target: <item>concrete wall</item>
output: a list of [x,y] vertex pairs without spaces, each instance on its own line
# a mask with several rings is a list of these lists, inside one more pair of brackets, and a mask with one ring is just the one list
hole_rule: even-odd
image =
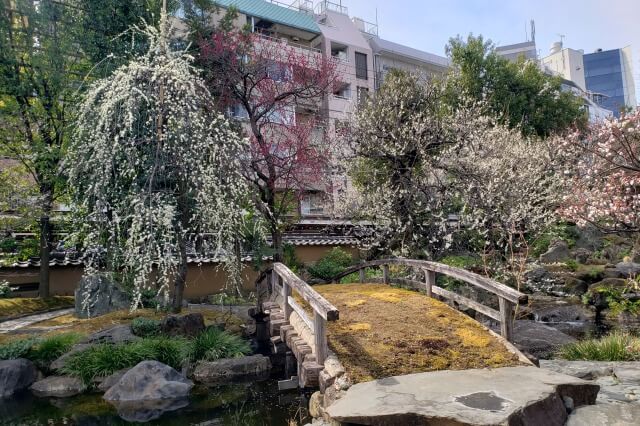
[[[189,264],[187,276],[187,285],[184,295],[186,299],[200,299],[222,291],[227,281],[227,275],[223,267],[219,264],[208,263],[210,264]],[[72,295],[83,274],[83,266],[55,266],[50,268],[50,283],[52,295]],[[16,292],[16,296],[29,297],[36,297],[39,272],[37,267],[6,267],[0,269],[0,281],[6,280],[12,285],[29,285],[34,290]],[[301,262],[308,264],[316,262],[336,246],[298,246],[296,250],[296,255]],[[259,275],[252,265],[246,264],[242,272],[243,284],[243,289],[249,292],[255,290],[255,281]],[[360,256],[357,247],[341,247],[356,259]]]

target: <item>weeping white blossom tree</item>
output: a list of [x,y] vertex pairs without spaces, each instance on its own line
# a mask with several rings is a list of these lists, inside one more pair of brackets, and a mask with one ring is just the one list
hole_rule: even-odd
[[[133,286],[132,310],[139,305],[143,290],[152,289],[167,302],[173,286],[173,311],[180,311],[186,279],[188,255],[213,255],[223,258],[237,287],[240,268],[232,245],[242,216],[241,204],[246,194],[239,161],[246,144],[230,128],[225,118],[215,110],[211,95],[191,63],[192,59],[183,52],[170,49],[167,17],[163,14],[159,29],[148,26],[140,30],[150,39],[148,52],[115,71],[112,75],[93,84],[81,105],[74,142],[70,148],[67,164],[76,204],[84,219],[83,240],[86,253],[107,253],[99,256],[88,256],[88,274],[97,273],[104,267]],[[87,308],[92,301],[84,300]]]

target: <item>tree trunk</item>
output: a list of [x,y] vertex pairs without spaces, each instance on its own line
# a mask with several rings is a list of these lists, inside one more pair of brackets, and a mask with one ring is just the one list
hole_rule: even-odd
[[187,260],[187,250],[185,238],[180,237],[179,246],[181,260],[177,275],[174,282],[174,292],[172,304],[172,311],[176,314],[181,312],[188,267]]
[[283,262],[283,238],[281,230],[276,226],[272,226],[272,230],[271,234],[272,236],[272,247],[274,251],[273,258],[273,262]]
[[44,213],[40,219],[40,253],[39,290],[38,294],[40,298],[46,298],[50,296],[50,290],[49,286],[50,276],[50,257],[51,247],[50,240],[51,230],[50,219],[47,213]]
[[42,209],[42,215],[40,219],[40,232],[39,251],[40,263],[38,296],[41,298],[46,298],[50,296],[50,268],[51,238],[51,229],[50,216],[52,208],[52,197],[51,190],[46,187],[41,187],[40,190],[43,198]]

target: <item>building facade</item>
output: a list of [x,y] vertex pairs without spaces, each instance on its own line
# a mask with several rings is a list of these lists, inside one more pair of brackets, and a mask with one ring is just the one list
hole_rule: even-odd
[[557,75],[576,84],[582,91],[586,91],[585,73],[583,56],[584,52],[581,50],[576,50],[568,48],[563,48],[562,42],[557,42],[552,45],[549,55],[541,59],[541,64],[546,71],[552,74]]
[[612,111],[615,117],[619,117],[622,110],[626,108],[635,108],[637,105],[635,93],[635,86],[633,76],[632,55],[630,46],[626,48],[603,51],[599,50],[593,53],[584,55],[585,78],[587,91],[599,95],[597,100],[599,105]]

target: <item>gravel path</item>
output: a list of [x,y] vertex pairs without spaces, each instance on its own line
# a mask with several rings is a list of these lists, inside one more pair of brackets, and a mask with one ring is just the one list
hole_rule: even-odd
[[0,334],[5,334],[28,326],[40,322],[59,317],[74,312],[74,308],[70,308],[66,309],[58,310],[45,313],[26,316],[18,319],[6,321],[0,323]]

